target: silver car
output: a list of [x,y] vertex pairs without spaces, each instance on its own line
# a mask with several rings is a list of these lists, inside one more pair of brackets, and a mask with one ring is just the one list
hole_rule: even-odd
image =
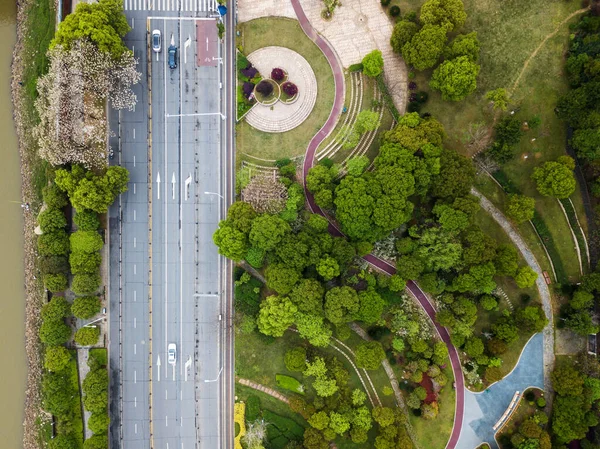
[[153,51],[157,53],[161,52],[162,47],[162,43],[161,34],[160,30],[157,29],[152,31],[152,45]]

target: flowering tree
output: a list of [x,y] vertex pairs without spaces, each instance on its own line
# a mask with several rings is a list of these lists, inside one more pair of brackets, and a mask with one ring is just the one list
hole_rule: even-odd
[[110,53],[100,51],[95,45],[86,40],[79,40],[71,44],[68,50],[59,44],[49,51],[49,72],[38,80],[38,98],[35,105],[40,118],[40,123],[34,131],[39,143],[41,156],[53,165],[62,165],[70,163],[79,163],[89,168],[103,168],[106,162],[106,120],[104,106],[107,99],[115,109],[133,108],[137,98],[131,89],[132,85],[140,81],[141,75],[136,69],[137,62],[130,51],[125,52],[115,60]]

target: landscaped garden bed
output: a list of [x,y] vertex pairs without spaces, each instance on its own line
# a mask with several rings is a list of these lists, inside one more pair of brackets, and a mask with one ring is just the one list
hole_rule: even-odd
[[241,120],[246,113],[256,104],[256,100],[254,96],[255,89],[262,79],[260,74],[240,51],[237,51],[236,56],[237,90],[237,121]]

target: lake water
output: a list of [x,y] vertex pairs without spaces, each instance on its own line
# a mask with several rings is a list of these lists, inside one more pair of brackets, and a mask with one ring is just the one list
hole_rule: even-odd
[[26,374],[26,366],[24,348],[24,307],[22,211],[20,205],[20,177],[19,158],[13,121],[10,87],[12,50],[16,39],[16,0],[0,0],[0,178],[0,284],[2,291],[0,295],[0,444],[2,448],[22,448],[22,428]]

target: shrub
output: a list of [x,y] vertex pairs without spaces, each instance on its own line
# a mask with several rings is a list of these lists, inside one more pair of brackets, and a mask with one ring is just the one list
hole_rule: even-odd
[[68,259],[63,256],[47,256],[39,258],[39,265],[40,271],[44,274],[57,274],[61,273],[67,275],[68,275],[69,271],[69,266]]
[[427,102],[428,100],[428,93],[425,91],[420,91],[416,93],[416,101],[421,104],[423,104]]
[[92,437],[84,441],[83,449],[108,449],[108,439],[107,434],[93,434]]
[[254,78],[258,72],[258,70],[252,66],[253,65],[249,63],[249,65],[245,68],[241,70],[242,75],[247,78],[250,79]]
[[52,232],[66,228],[67,222],[64,213],[59,209],[49,207],[40,213],[37,220],[40,227],[43,233],[47,233]]
[[529,402],[533,401],[535,399],[535,395],[534,391],[530,390],[528,390],[524,395],[525,400]]
[[392,17],[397,17],[399,16],[401,12],[400,8],[396,5],[395,5],[391,7],[389,12]]
[[540,408],[544,408],[546,405],[546,401],[544,397],[539,397],[536,402],[538,407]]
[[276,81],[282,81],[285,77],[285,73],[283,69],[279,68],[273,68],[271,72],[271,78]]
[[79,274],[74,276],[72,281],[71,290],[77,295],[88,295],[92,294],[96,292],[100,286],[101,282],[100,276],[97,274]]
[[53,293],[64,291],[68,286],[68,280],[64,274],[46,274],[43,278],[45,288]]
[[265,80],[263,80],[257,85],[256,90],[261,94],[266,97],[270,95],[273,91],[273,85],[269,82]]
[[62,320],[44,320],[41,325],[39,330],[40,340],[45,344],[51,346],[56,346],[64,344],[70,339],[72,331],[70,327],[64,323]]
[[247,399],[246,404],[245,417],[247,422],[252,422],[259,418],[260,414],[261,406],[259,397],[255,395],[249,395]]
[[43,188],[42,192],[43,200],[48,206],[50,208],[62,209],[64,207],[69,204],[67,195],[57,185],[53,183]]
[[293,377],[285,375],[280,374],[276,374],[276,381],[278,386],[284,389],[298,393],[304,395],[304,390],[303,386],[298,380]]
[[75,334],[74,339],[77,344],[81,346],[91,346],[96,344],[100,335],[100,328],[93,326],[95,327],[83,327],[77,330]]
[[361,342],[356,349],[356,364],[359,368],[363,368],[371,370],[378,369],[381,363],[385,358],[385,353],[380,342],[373,341],[368,342]]
[[249,99],[254,89],[254,84],[250,82],[244,82],[242,86],[242,91],[246,99]]
[[293,97],[298,93],[298,89],[296,85],[294,83],[287,81],[282,86],[282,88],[286,95]]
[[95,296],[76,297],[72,304],[71,310],[74,316],[81,319],[88,319],[100,312],[101,308],[101,304],[99,298]]
[[69,256],[69,260],[72,274],[76,275],[79,274],[92,274],[97,273],[99,268],[102,261],[101,255],[97,252],[88,253],[80,252],[74,252]]
[[89,419],[88,424],[88,428],[95,434],[101,434],[107,432],[110,423],[110,419],[107,413],[92,413]]
[[417,88],[418,87],[416,82],[412,81],[408,83],[408,87],[411,92],[412,91],[416,90]]
[[48,371],[55,372],[61,371],[67,367],[71,359],[71,356],[68,350],[63,346],[52,346],[46,348],[45,352],[44,361],[44,366]]
[[361,72],[363,69],[364,68],[362,63],[358,63],[354,64],[351,64],[348,68],[349,72]]
[[38,237],[37,243],[38,251],[41,256],[64,256],[68,254],[70,246],[68,235],[64,230],[43,234]]
[[71,234],[70,239],[71,248],[73,252],[92,253],[99,251],[103,247],[104,243],[101,236],[98,232],[92,231],[76,231],[75,233]]
[[50,302],[43,306],[41,312],[41,316],[44,321],[56,320],[60,320],[70,315],[70,304],[65,298],[60,296],[55,296]]
[[385,7],[389,5],[391,1],[392,0],[381,0],[381,5]]
[[76,213],[73,219],[79,230],[86,231],[97,231],[100,226],[100,223],[97,212],[88,209],[84,209]]
[[289,371],[296,372],[303,372],[306,368],[306,350],[302,347],[296,347],[287,351],[284,357],[284,362],[286,367]]
[[415,101],[412,101],[408,103],[407,110],[409,113],[414,112],[420,112],[422,105],[419,103]]
[[255,248],[249,248],[246,257],[246,261],[253,267],[258,269],[262,268],[265,255],[265,251],[261,249]]

